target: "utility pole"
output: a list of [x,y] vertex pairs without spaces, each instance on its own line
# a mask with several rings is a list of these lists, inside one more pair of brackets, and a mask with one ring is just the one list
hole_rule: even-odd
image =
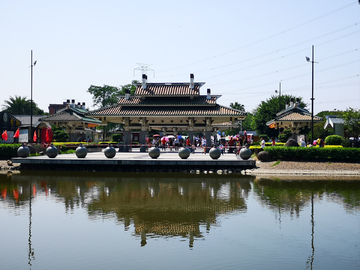
[[30,134],[28,134],[28,141],[29,143],[33,142],[33,137],[32,139],[33,133],[32,135],[33,119],[33,68],[34,64],[33,59],[33,50],[31,50],[31,101],[30,99],[31,103],[30,122]]
[[311,109],[311,128],[312,140],[314,140],[314,99],[315,101],[314,94],[314,63],[319,63],[314,61],[314,45],[312,45],[312,57],[311,61],[309,57],[306,57],[306,59],[307,61],[312,63],[312,89],[311,104],[312,102]]
[[280,99],[281,95],[281,82],[279,82],[279,90],[275,90],[275,93],[278,93],[279,91],[279,109],[281,112],[281,103]]

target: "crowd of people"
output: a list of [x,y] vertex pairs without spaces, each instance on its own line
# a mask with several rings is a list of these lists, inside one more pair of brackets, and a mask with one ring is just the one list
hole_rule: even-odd
[[[204,137],[195,137],[191,143],[190,138],[182,138],[181,135],[175,136],[171,135],[162,137],[158,136],[155,136],[150,144],[161,149],[163,151],[176,151],[180,148],[185,147],[189,149],[193,153],[198,152],[204,154],[206,154],[211,147],[216,146],[220,150],[222,154],[228,153],[232,153],[239,154],[241,149],[247,145],[245,144],[249,144],[254,143],[245,135],[228,136],[226,139],[222,138],[215,141],[212,138],[210,144],[207,143],[207,139]],[[309,147],[318,145],[320,147],[324,147],[324,140],[321,138],[308,143],[308,146],[303,138],[300,141],[300,147]],[[261,150],[264,150],[266,141],[261,136],[260,141],[260,146]],[[276,143],[275,138],[271,138],[272,146],[275,146]],[[210,147],[207,145],[211,145]]]
[[190,153],[195,153],[195,151],[200,150],[199,153],[206,154],[211,147],[216,145],[220,149],[222,154],[229,153],[234,153],[238,154],[244,145],[251,142],[247,140],[246,136],[239,136],[239,135],[231,137],[227,140],[221,139],[215,141],[211,139],[210,147],[205,137],[195,137],[192,143],[189,137],[184,139],[181,135],[175,136],[171,135],[169,136],[154,136],[151,145],[157,147],[163,151],[177,151],[179,148],[184,147],[188,148],[192,152]]

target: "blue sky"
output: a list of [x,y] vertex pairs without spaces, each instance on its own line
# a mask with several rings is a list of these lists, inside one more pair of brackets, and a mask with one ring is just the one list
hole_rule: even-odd
[[349,107],[360,108],[360,6],[358,0],[314,0],[292,1],[279,0],[269,1],[201,1],[117,1],[113,0],[91,1],[44,1],[0,1],[0,11],[1,63],[0,67],[1,89],[0,106],[11,96],[30,96],[30,50],[37,61],[34,71],[33,100],[46,112],[50,103],[61,103],[69,99],[84,102],[92,109],[92,97],[87,91],[90,85],[105,85],[119,86],[141,79],[141,71],[135,69],[142,63],[150,65],[148,75],[149,82],[188,82],[190,73],[195,74],[195,81],[207,83],[201,88],[201,94],[205,94],[209,87],[212,94],[223,95],[217,102],[228,107],[232,101],[244,104],[246,110],[251,112],[263,101],[274,95],[281,81],[282,94],[301,96],[310,110],[311,86],[311,63],[306,62],[305,56],[311,57],[311,47],[315,48],[315,83],[315,113],[325,110],[344,110]]

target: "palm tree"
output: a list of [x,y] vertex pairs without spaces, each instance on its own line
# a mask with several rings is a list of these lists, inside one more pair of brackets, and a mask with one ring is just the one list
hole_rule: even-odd
[[240,104],[237,102],[233,103],[230,103],[230,107],[234,109],[236,109],[242,112],[245,112],[245,108],[243,104]]
[[[27,97],[23,97],[14,95],[16,96],[14,97],[10,96],[9,100],[5,100],[5,105],[4,103],[3,108],[6,112],[14,114],[19,114],[26,115],[31,114],[31,100],[27,99]],[[40,109],[38,108],[36,103],[34,101],[33,103],[33,113],[34,115],[39,114],[43,114],[44,112]]]

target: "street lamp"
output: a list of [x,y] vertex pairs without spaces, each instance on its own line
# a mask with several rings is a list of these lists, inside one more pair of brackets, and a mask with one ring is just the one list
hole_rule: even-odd
[[275,90],[275,93],[278,93],[279,91],[279,109],[281,112],[281,103],[280,99],[281,95],[281,82],[279,82],[279,90]]
[[33,116],[33,66],[35,66],[37,61],[33,62],[33,52],[31,49],[31,108],[30,117],[31,115],[30,122],[30,134],[28,134],[28,141],[30,144],[33,140],[32,136],[33,136],[32,132],[33,120],[32,122]]
[[314,140],[314,129],[313,131],[314,124],[314,120],[313,116],[314,110],[314,76],[314,63],[319,63],[314,61],[314,45],[312,45],[312,59],[311,59],[308,57],[306,57],[306,61],[312,63],[312,95],[311,100],[312,104],[311,111],[311,124],[312,140]]

